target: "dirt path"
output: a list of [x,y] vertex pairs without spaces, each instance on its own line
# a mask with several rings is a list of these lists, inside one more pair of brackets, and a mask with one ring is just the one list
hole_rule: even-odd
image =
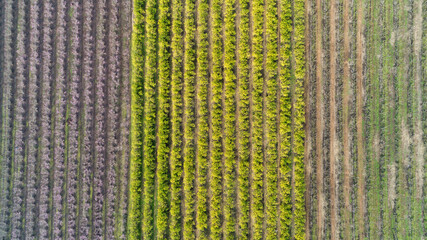
[[337,185],[336,166],[338,150],[337,147],[337,132],[336,128],[337,123],[336,100],[336,72],[337,68],[336,25],[336,3],[334,0],[330,0],[330,14],[329,18],[330,22],[330,28],[329,32],[330,38],[330,79],[329,90],[330,100],[329,104],[330,114],[330,121],[329,125],[330,139],[329,161],[330,167],[330,211],[331,239],[338,239],[339,235],[339,231],[337,223],[338,219],[338,206]]
[[384,101],[385,111],[385,123],[386,127],[385,138],[385,172],[383,188],[384,197],[383,230],[383,235],[385,239],[391,239],[393,236],[393,229],[395,225],[395,219],[394,214],[395,204],[394,204],[396,195],[395,192],[395,153],[395,110],[394,87],[395,75],[393,70],[394,62],[394,57],[395,47],[393,6],[393,0],[386,0],[384,6],[384,16],[385,36],[383,56],[383,73],[385,97]]
[[413,46],[415,66],[414,75],[414,83],[412,97],[413,105],[414,147],[414,158],[415,162],[414,171],[414,196],[412,206],[412,210],[414,217],[413,223],[414,225],[414,238],[419,239],[423,237],[423,230],[422,204],[424,179],[423,172],[425,146],[423,142],[422,115],[422,103],[423,105],[422,96],[423,95],[422,88],[422,54],[421,47],[422,43],[423,7],[423,2],[420,0],[415,1],[413,6],[414,10],[414,18],[413,22],[414,26],[413,36],[414,40]]
[[364,224],[365,208],[365,156],[363,120],[364,112],[363,114],[364,102],[364,87],[363,82],[364,78],[363,67],[364,62],[363,29],[363,1],[359,0],[357,3],[356,44],[356,79],[357,83],[356,92],[356,112],[357,144],[357,182],[358,186],[357,191],[357,226],[359,239],[365,236]]
[[305,110],[305,129],[306,135],[304,149],[305,180],[306,187],[305,196],[305,208],[306,212],[305,227],[305,235],[307,239],[311,238],[310,224],[311,218],[311,199],[310,201],[312,187],[311,184],[312,171],[311,164],[311,159],[310,154],[312,150],[312,140],[311,133],[312,131],[310,121],[311,123],[311,108],[310,99],[312,86],[310,86],[312,68],[311,63],[311,37],[312,19],[312,11],[311,7],[312,3],[312,0],[307,0],[305,3],[305,19],[306,23],[305,34],[305,48],[306,70],[305,81],[304,85],[305,93],[305,101],[306,105]]
[[317,167],[316,171],[317,203],[317,238],[322,239],[323,237],[324,225],[324,202],[323,177],[323,129],[324,125],[323,120],[323,81],[322,77],[323,71],[323,62],[321,58],[322,54],[322,0],[316,0],[316,11],[317,15],[316,24],[316,90],[316,165]]
[[343,144],[343,185],[344,211],[342,223],[343,227],[343,235],[345,239],[351,239],[351,209],[350,196],[351,192],[350,179],[352,179],[351,170],[350,160],[351,156],[350,149],[350,140],[349,117],[350,91],[350,33],[349,29],[350,21],[350,10],[349,1],[344,1],[343,8],[343,19],[344,23],[343,36],[343,42],[344,46],[343,55],[343,101]]
[[398,138],[398,157],[397,200],[397,207],[396,211],[397,215],[397,238],[402,239],[409,238],[411,230],[410,227],[410,204],[409,183],[408,179],[410,166],[410,148],[412,139],[410,138],[408,119],[408,86],[411,86],[413,81],[409,71],[410,67],[410,56],[411,51],[410,46],[412,39],[411,29],[408,25],[408,17],[410,16],[407,10],[409,7],[409,1],[404,0],[400,0],[397,8],[398,12],[397,51],[398,53],[397,78],[397,93],[398,105],[397,124],[399,137]]

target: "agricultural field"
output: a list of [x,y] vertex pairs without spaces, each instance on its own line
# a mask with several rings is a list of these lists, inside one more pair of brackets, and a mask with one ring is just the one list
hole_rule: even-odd
[[309,0],[306,5],[307,13],[306,57],[307,61],[305,94],[306,102],[306,208],[306,238],[315,239],[426,239],[426,229],[426,146],[427,106],[426,102],[427,8],[425,1],[413,0],[384,1],[364,0]]
[[1,107],[0,130],[0,239],[126,239],[130,142],[129,136],[130,122],[130,48],[132,4],[131,0],[0,0],[0,7],[0,91]]
[[426,163],[427,122],[427,3],[422,0],[0,0],[0,239],[267,239],[427,239]]
[[128,235],[130,239],[305,239],[305,212],[304,137],[305,108],[304,101],[305,61],[305,0],[286,1],[236,0],[135,0],[134,5],[134,17],[132,47],[132,114]]

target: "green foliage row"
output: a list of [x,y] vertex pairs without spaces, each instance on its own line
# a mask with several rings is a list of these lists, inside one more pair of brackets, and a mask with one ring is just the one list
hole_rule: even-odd
[[305,109],[304,92],[305,62],[305,0],[295,0],[293,10],[294,8],[294,46],[293,48],[295,60],[294,100],[295,104],[293,107],[294,111],[293,115],[294,119],[294,141],[293,146],[295,181],[294,192],[295,197],[294,208],[294,213],[295,239],[305,239],[305,176],[304,153],[304,146],[305,132],[304,128],[305,122]]
[[249,143],[250,135],[249,109],[250,105],[249,98],[249,79],[250,75],[249,68],[250,51],[249,44],[249,0],[240,0],[240,20],[238,28],[240,40],[238,44],[238,76],[239,86],[238,91],[239,97],[238,128],[238,180],[238,194],[239,218],[237,219],[239,228],[237,238],[243,240],[249,238],[249,223],[250,197],[249,185],[250,147]]
[[195,95],[196,73],[196,66],[195,62],[196,58],[195,47],[195,18],[194,14],[195,10],[195,0],[186,0],[185,3],[184,29],[185,33],[184,42],[185,43],[184,50],[184,127],[184,149],[183,153],[184,159],[184,178],[183,182],[184,186],[184,198],[185,204],[184,223],[184,228],[183,233],[184,239],[195,239],[195,193],[195,143],[194,139],[195,129]]
[[292,16],[292,4],[291,0],[281,1],[281,10],[280,35],[280,71],[279,75],[280,83],[280,123],[279,128],[281,140],[280,143],[280,177],[279,184],[281,193],[279,211],[280,209],[280,239],[289,239],[291,234],[292,201],[291,194],[291,169],[292,165],[291,152],[291,89],[290,90],[291,82],[291,38],[293,21]]
[[264,168],[263,163],[264,154],[263,156],[263,83],[263,28],[264,20],[263,16],[264,10],[264,0],[252,0],[252,18],[253,24],[252,29],[252,80],[253,84],[252,89],[252,157],[252,202],[253,228],[253,239],[261,239],[263,235],[264,208],[263,177]]
[[171,138],[170,169],[170,193],[171,197],[170,210],[170,236],[169,234],[170,239],[175,240],[181,239],[181,203],[182,199],[181,195],[182,181],[182,119],[183,106],[182,97],[182,82],[183,78],[182,73],[182,66],[183,50],[182,43],[183,39],[182,35],[183,31],[182,16],[182,0],[173,0],[172,17],[172,42],[171,40],[172,62],[171,89],[171,98],[172,103],[171,110],[171,123],[172,127]]
[[208,75],[209,71],[208,48],[208,31],[209,9],[208,0],[199,0],[197,11],[197,88],[198,114],[197,151],[197,173],[198,177],[197,206],[196,219],[198,235],[198,239],[209,239],[208,226],[208,205],[207,201],[208,197],[208,171],[209,167],[208,162],[209,136],[208,115],[209,117],[208,102]]
[[143,159],[143,208],[142,231],[142,235],[144,239],[150,239],[154,238],[154,219],[155,191],[156,147],[156,110],[157,106],[156,93],[158,76],[157,78],[157,51],[156,47],[157,43],[157,0],[147,0],[146,12],[145,49],[145,66],[144,89],[144,113],[143,118],[144,124]]
[[212,123],[212,133],[211,172],[210,187],[212,195],[210,202],[210,209],[211,239],[221,239],[222,237],[221,207],[222,197],[222,158],[223,154],[222,143],[222,92],[223,86],[222,69],[222,17],[221,19],[222,4],[222,0],[212,0],[211,3],[211,51],[212,60],[211,79],[211,91],[212,97],[211,104],[212,108],[211,113]]
[[145,6],[146,0],[134,0],[133,6],[134,22],[132,31],[131,56],[132,71],[131,82],[131,150],[130,157],[129,196],[128,221],[128,231],[127,235],[129,239],[141,239],[142,237],[141,226],[140,226],[142,218],[142,200],[141,196],[142,188],[142,171],[143,137],[143,108],[144,76],[144,56],[145,10]]
[[265,38],[266,44],[266,58],[265,79],[267,88],[266,93],[265,105],[266,111],[265,119],[266,129],[266,138],[267,142],[265,155],[266,179],[266,197],[265,201],[266,213],[266,239],[277,239],[277,207],[278,203],[277,192],[277,182],[278,174],[277,169],[278,149],[277,126],[277,104],[278,82],[278,12],[276,0],[266,1],[266,14],[265,18],[266,28],[266,34]]
[[225,101],[224,112],[224,164],[224,235],[224,239],[235,239],[236,210],[235,206],[236,196],[236,191],[235,187],[236,177],[236,124],[236,103],[235,99],[236,85],[236,77],[235,73],[236,63],[236,39],[235,20],[236,16],[235,5],[235,0],[225,0],[224,5],[224,72],[224,97]]
[[170,63],[170,41],[171,28],[170,9],[170,0],[159,0],[159,7],[158,34],[158,86],[158,131],[157,135],[158,139],[157,156],[157,182],[158,186],[157,191],[157,216],[156,220],[157,232],[156,238],[161,239],[166,239],[168,236],[167,231],[168,231],[169,199],[169,153],[170,147],[169,143],[170,129],[170,104],[171,100],[170,93],[170,78],[171,74]]

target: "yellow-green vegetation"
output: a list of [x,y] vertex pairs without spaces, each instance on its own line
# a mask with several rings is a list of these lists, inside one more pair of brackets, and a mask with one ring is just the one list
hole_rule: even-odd
[[209,6],[207,0],[198,0],[197,17],[197,94],[197,113],[199,117],[197,123],[198,128],[197,137],[197,204],[196,221],[197,225],[198,239],[209,239],[208,228],[208,173],[209,167],[208,163],[209,139],[209,128],[208,123],[209,119],[208,98],[208,76],[209,72],[208,45],[208,30]]
[[[133,48],[133,104],[144,105],[132,107],[132,139],[133,149],[131,159],[132,172],[130,186],[129,221],[140,221],[129,223],[128,229],[130,238],[213,239],[275,239],[304,238],[305,213],[304,190],[304,120],[303,83],[305,74],[304,45],[305,20],[304,1],[248,0],[148,0],[135,6],[134,25]],[[137,24],[146,26],[141,29]]]
[[294,207],[294,217],[295,239],[305,239],[305,183],[304,150],[305,128],[304,130],[305,120],[304,82],[305,76],[305,21],[304,13],[305,5],[305,0],[295,0],[293,5],[294,15],[294,26],[293,53],[295,60],[295,77],[293,95],[294,103],[293,110],[294,126],[293,133],[294,137],[293,150],[294,160],[293,158],[295,175],[294,178],[294,195],[295,202],[293,203]]

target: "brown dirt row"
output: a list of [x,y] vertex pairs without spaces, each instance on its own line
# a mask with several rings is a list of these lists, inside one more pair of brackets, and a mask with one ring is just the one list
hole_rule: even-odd
[[330,117],[329,121],[330,141],[329,162],[330,166],[330,213],[331,235],[331,239],[338,239],[338,228],[337,223],[338,219],[338,206],[337,185],[336,166],[335,166],[337,155],[337,149],[336,122],[337,118],[336,107],[336,77],[337,63],[337,59],[336,32],[336,3],[334,0],[330,0],[330,28],[329,32],[330,36],[330,81],[329,88],[330,102],[329,100]]
[[[423,96],[422,89],[422,53],[421,49],[422,41],[422,33],[423,1],[419,0],[414,1],[414,29],[413,33],[414,43],[414,53],[415,63],[413,95],[414,123],[414,142],[415,178],[415,189],[414,193],[415,199],[414,205],[419,206],[419,210],[415,208],[414,215],[416,215],[414,221],[414,225],[421,229],[423,229],[421,225],[423,221],[421,212],[420,212],[423,195],[423,189],[424,181],[423,176],[425,144],[423,141],[422,116],[422,103],[423,105],[422,96]],[[422,231],[416,233],[421,234],[415,237],[421,237]]]
[[317,206],[317,238],[322,239],[323,235],[324,225],[323,227],[324,219],[324,202],[323,179],[323,112],[323,83],[322,74],[323,70],[322,53],[322,0],[316,0],[316,44],[316,108],[316,162],[317,170],[316,168]]
[[305,46],[306,72],[304,85],[305,93],[306,111],[305,120],[306,123],[305,128],[306,136],[304,148],[305,148],[304,154],[305,176],[306,190],[305,194],[306,212],[305,235],[307,239],[311,238],[310,224],[311,220],[311,203],[310,199],[312,186],[311,185],[311,162],[310,155],[312,147],[311,131],[311,126],[310,122],[311,116],[311,106],[310,102],[311,90],[310,84],[311,76],[311,50],[310,52],[311,44],[310,32],[311,28],[311,21],[312,13],[311,8],[312,0],[306,0],[305,5],[305,19],[306,23],[305,32]]
[[363,41],[364,43],[363,28],[363,7],[362,2],[364,1],[359,0],[357,3],[356,44],[356,79],[357,83],[356,94],[356,106],[357,116],[356,120],[357,130],[357,185],[358,183],[357,192],[357,222],[358,228],[359,238],[363,238],[365,235],[364,225],[365,223],[364,219],[365,213],[365,159],[363,119],[364,100],[364,82],[363,84],[364,76],[363,68],[364,60],[364,50]]
[[349,123],[350,83],[350,62],[349,64],[350,56],[350,30],[349,32],[350,10],[349,1],[344,1],[343,10],[344,27],[343,34],[344,49],[343,58],[344,65],[343,68],[343,136],[343,174],[344,178],[343,183],[344,207],[343,226],[344,235],[343,235],[345,239],[351,239],[351,226],[350,193],[351,189],[350,182],[351,177],[350,154],[350,134]]

